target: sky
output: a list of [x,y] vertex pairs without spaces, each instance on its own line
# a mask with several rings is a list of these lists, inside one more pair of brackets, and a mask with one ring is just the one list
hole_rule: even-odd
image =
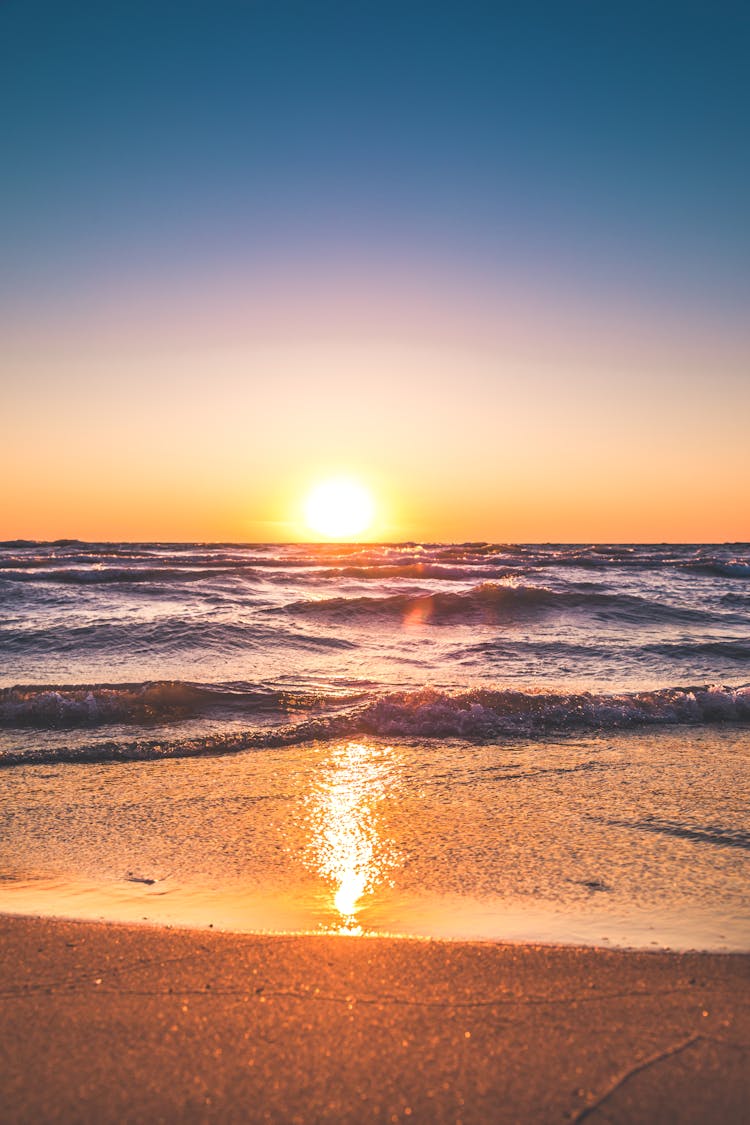
[[746,4],[418,2],[167,0],[4,0],[0,5],[0,471],[6,486],[0,510],[0,538],[280,541],[309,538],[302,515],[310,487],[329,476],[353,476],[373,492],[378,513],[369,537],[397,540],[594,541],[718,541],[750,539],[750,135],[750,8]]

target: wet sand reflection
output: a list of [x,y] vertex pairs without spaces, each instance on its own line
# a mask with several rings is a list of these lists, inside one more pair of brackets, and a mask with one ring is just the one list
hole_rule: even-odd
[[392,842],[384,838],[380,829],[381,804],[394,781],[393,752],[390,748],[374,747],[361,743],[350,742],[332,747],[330,758],[324,763],[321,780],[308,802],[311,836],[307,859],[309,867],[333,889],[331,906],[336,915],[331,928],[348,933],[363,933],[359,915],[364,906],[363,899],[381,886],[388,885],[388,876],[397,861],[397,854]]

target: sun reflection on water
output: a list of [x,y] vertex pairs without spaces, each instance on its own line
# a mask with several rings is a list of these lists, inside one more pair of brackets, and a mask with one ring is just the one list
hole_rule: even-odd
[[363,933],[358,916],[363,906],[363,898],[385,883],[395,860],[395,851],[379,830],[379,806],[387,794],[392,778],[392,749],[352,742],[332,747],[330,758],[324,763],[322,780],[310,799],[309,808],[312,832],[308,861],[315,872],[334,888],[332,903],[338,917],[333,928],[349,934]]

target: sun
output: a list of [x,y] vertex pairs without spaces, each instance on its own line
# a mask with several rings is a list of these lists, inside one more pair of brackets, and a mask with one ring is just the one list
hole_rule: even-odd
[[309,494],[305,503],[305,519],[308,526],[314,532],[327,538],[342,539],[358,536],[372,525],[375,512],[375,506],[371,493],[363,486],[351,478],[342,477],[327,480],[316,485]]

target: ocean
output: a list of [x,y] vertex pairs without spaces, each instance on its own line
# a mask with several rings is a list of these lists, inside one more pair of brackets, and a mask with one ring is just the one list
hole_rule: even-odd
[[293,545],[13,542],[0,547],[0,910],[260,930],[303,930],[721,949],[750,949],[748,754],[750,740],[750,545],[299,544]]

